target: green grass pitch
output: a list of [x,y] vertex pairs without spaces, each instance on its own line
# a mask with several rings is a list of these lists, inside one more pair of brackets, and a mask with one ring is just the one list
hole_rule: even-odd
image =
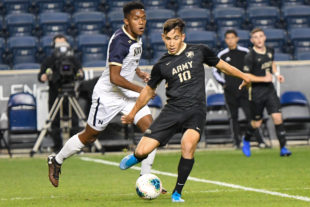
[[[220,181],[220,184],[207,183],[198,181],[188,180],[183,190],[182,195],[186,202],[181,204],[172,203],[170,197],[176,181],[176,177],[158,174],[168,192],[166,195],[160,195],[156,200],[142,200],[135,194],[135,182],[140,172],[133,169],[122,171],[116,166],[87,161],[80,159],[84,157],[95,159],[101,159],[118,163],[125,154],[87,155],[75,156],[69,159],[63,164],[59,187],[55,188],[50,184],[48,178],[46,158],[39,157],[31,158],[27,157],[8,159],[0,158],[0,206],[7,207],[26,207],[31,206],[50,207],[78,207],[82,206],[89,207],[103,206],[114,207],[137,207],[154,206],[158,207],[173,206],[210,207],[263,207],[267,206],[278,207],[297,207],[310,206],[310,146],[290,147],[293,153],[292,157],[279,157],[279,148],[259,150],[253,150],[252,157],[248,158],[244,157],[240,150],[206,150],[196,152],[195,164],[190,177],[211,181]],[[179,150],[172,152],[161,152],[157,154],[153,168],[158,171],[176,174],[180,154]],[[232,184],[257,190],[265,190],[262,192],[258,192],[221,185],[221,183]],[[264,192],[274,192],[277,194],[273,195]],[[283,195],[290,195],[284,198]]]

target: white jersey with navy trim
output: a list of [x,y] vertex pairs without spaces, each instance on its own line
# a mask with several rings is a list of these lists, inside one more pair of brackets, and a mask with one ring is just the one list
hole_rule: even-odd
[[135,71],[139,64],[139,62],[142,52],[142,38],[138,37],[137,39],[133,38],[130,34],[128,34],[123,26],[121,29],[119,29],[114,33],[109,42],[107,52],[107,62],[105,71],[103,72],[94,89],[95,91],[114,92],[121,93],[125,96],[129,98],[137,98],[139,95],[139,93],[117,86],[110,81],[110,72],[109,65],[117,65],[122,67],[121,70],[120,75],[126,79],[131,82],[133,81],[135,75]]
[[[109,42],[107,56],[107,67],[97,82],[93,91],[92,98],[92,103],[87,122],[89,126],[98,131],[102,131],[118,113],[128,114],[134,106],[139,93],[117,86],[110,81],[110,72],[109,65],[117,65],[121,66],[121,70],[120,75],[132,83],[135,74],[135,70],[138,66],[142,51],[142,42],[141,38],[135,39],[128,34],[123,27],[114,33]],[[150,109],[145,105],[136,115],[134,119],[134,125],[143,117],[150,114]]]

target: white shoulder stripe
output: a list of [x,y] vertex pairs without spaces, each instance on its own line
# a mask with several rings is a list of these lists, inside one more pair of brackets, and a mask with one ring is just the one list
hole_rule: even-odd
[[225,49],[219,52],[217,56],[220,58],[222,58],[220,57],[227,53],[229,52],[229,48],[225,48]]
[[243,51],[247,53],[249,52],[249,49],[238,45],[237,48],[238,50]]

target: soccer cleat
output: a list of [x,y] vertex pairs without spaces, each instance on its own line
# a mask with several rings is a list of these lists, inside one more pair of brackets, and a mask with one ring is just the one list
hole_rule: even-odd
[[290,156],[292,154],[291,151],[289,151],[286,147],[282,147],[280,152],[280,156]]
[[129,168],[138,163],[139,162],[136,157],[132,154],[130,155],[128,155],[121,160],[120,164],[119,168],[120,166],[120,169],[124,170]]
[[242,151],[245,156],[250,157],[251,155],[250,142],[245,140],[243,137],[243,144]]
[[176,191],[172,194],[172,195],[171,199],[172,197],[172,202],[185,202],[185,200],[181,198],[181,194],[180,194]]
[[167,190],[163,188],[162,187],[161,194],[166,194],[167,192]]
[[55,158],[55,156],[51,155],[49,156],[48,157],[48,164],[49,174],[48,172],[49,179],[52,184],[54,187],[58,187],[59,179],[59,175],[61,172],[61,165],[57,164]]

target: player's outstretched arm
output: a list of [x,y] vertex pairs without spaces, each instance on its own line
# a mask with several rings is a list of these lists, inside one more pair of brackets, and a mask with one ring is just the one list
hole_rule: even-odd
[[250,83],[251,81],[250,77],[246,74],[239,70],[233,66],[229,64],[222,60],[220,60],[216,66],[216,67],[224,73],[228,75],[237,77],[245,81],[245,83]]
[[155,89],[153,89],[149,86],[147,84],[142,90],[139,97],[138,98],[133,108],[129,114],[127,115],[122,116],[121,119],[123,124],[128,124],[132,123],[137,112],[147,104],[152,97],[154,97],[155,93]]
[[120,87],[134,91],[140,93],[142,90],[144,88],[131,82],[126,79],[122,76],[120,74],[121,70],[121,66],[114,65],[110,65],[109,67],[110,71],[110,79],[111,83],[112,83]]
[[272,76],[270,73],[266,72],[266,76],[256,76],[252,74],[248,73],[244,73],[239,70],[238,69],[222,60],[220,60],[216,67],[226,74],[229,75],[237,77],[242,79],[245,81],[245,85],[250,82],[271,82],[272,80]]

